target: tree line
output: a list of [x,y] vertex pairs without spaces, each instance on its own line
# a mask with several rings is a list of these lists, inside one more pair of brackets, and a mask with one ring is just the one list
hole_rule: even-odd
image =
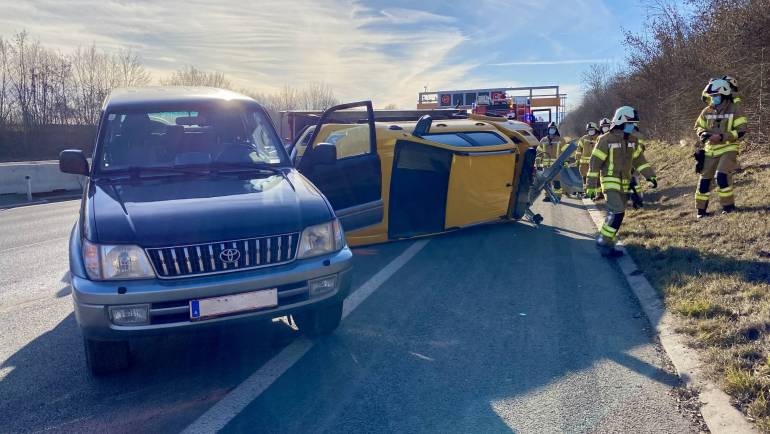
[[647,3],[648,16],[644,34],[625,32],[626,59],[616,71],[608,65],[592,65],[583,75],[584,98],[579,106],[570,111],[562,126],[563,130],[575,135],[582,134],[585,124],[590,121],[596,122],[603,117],[611,118],[615,108],[624,105],[632,105],[640,112],[642,132],[651,137],[672,142],[682,139],[694,140],[693,127],[695,119],[704,105],[700,96],[709,79],[730,75],[738,79],[741,103],[749,118],[749,141],[753,147],[770,142],[770,49],[770,0],[686,0],[688,13],[675,3],[667,0],[655,0]]
[[25,146],[33,146],[45,129],[54,126],[92,126],[97,123],[102,103],[111,90],[120,87],[146,86],[151,84],[219,87],[238,91],[251,96],[260,102],[274,115],[283,110],[321,110],[337,104],[338,100],[330,86],[320,82],[313,82],[300,89],[286,84],[274,93],[261,93],[250,89],[238,88],[221,72],[201,70],[194,66],[185,66],[165,77],[154,77],[134,50],[127,48],[112,52],[100,49],[94,44],[64,52],[48,48],[24,31],[8,37],[0,36],[0,141],[13,131],[13,141],[21,140]]

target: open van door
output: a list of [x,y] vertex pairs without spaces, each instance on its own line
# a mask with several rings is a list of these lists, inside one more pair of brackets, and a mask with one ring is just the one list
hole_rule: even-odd
[[[383,219],[381,164],[377,149],[374,115],[371,100],[333,106],[324,112],[314,130],[302,157],[298,162],[297,169],[322,191],[330,202],[344,229],[349,231],[380,223]],[[366,120],[353,124],[334,118],[337,111],[365,107]]]

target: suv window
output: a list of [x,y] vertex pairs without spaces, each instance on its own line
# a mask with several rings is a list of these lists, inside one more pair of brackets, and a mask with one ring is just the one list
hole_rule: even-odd
[[159,168],[186,165],[201,165],[221,163],[247,163],[283,165],[288,160],[268,118],[261,111],[241,109],[225,110],[219,108],[208,110],[187,110],[107,113],[100,145],[100,168],[107,171],[124,169],[132,167]]
[[462,147],[483,146],[493,146],[508,143],[501,136],[493,132],[486,132],[482,131],[480,132],[451,133],[429,134],[424,136],[426,139],[452,146]]

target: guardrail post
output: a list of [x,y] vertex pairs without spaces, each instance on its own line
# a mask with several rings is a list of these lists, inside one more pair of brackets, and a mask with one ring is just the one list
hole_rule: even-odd
[[29,175],[26,175],[25,177],[27,185],[27,200],[31,202],[32,200],[32,194],[31,179]]

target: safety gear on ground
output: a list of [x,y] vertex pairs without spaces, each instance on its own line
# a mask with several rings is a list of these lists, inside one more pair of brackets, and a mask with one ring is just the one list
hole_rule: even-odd
[[611,126],[611,122],[610,119],[606,118],[602,118],[600,121],[599,126],[601,133],[603,134],[609,131]]
[[639,123],[639,117],[637,111],[632,107],[628,106],[624,106],[617,109],[613,117],[611,124],[611,129],[622,126],[629,123],[634,124]]
[[653,176],[648,179],[649,185],[650,183],[651,188],[656,189],[658,185],[658,181],[656,176]]
[[697,151],[691,156],[696,160],[695,171],[695,173],[701,173],[703,170],[705,159],[705,150],[701,149]]

